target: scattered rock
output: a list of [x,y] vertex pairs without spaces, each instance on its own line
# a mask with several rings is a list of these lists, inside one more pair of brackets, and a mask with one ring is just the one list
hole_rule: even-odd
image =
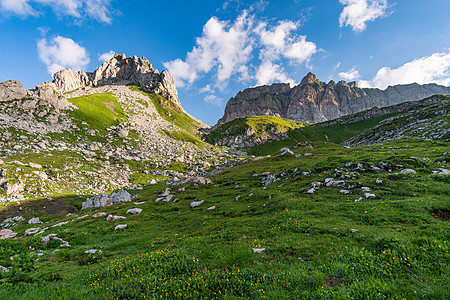
[[127,228],[127,225],[125,224],[121,224],[123,225],[118,225],[113,229],[116,230],[123,229]]
[[17,235],[18,234],[9,229],[3,229],[1,230],[0,231],[0,239],[6,239],[11,238]]
[[33,234],[37,234],[40,230],[40,228],[30,228],[25,231],[25,236],[31,235]]
[[327,178],[325,181],[325,183],[327,187],[336,188],[341,188],[345,187],[345,181],[341,180],[340,181],[336,181],[332,178]]
[[147,186],[150,185],[155,185],[157,183],[155,179],[151,179],[147,184]]
[[358,230],[356,229],[350,229],[352,233],[358,232]]
[[365,195],[366,200],[367,199],[371,198],[372,199],[376,198],[376,195],[375,194],[367,193]]
[[450,170],[442,168],[440,168],[439,171],[433,171],[433,174],[436,175],[450,175]]
[[126,129],[120,128],[122,129],[119,129],[117,133],[120,138],[124,138],[128,137],[129,133],[130,132]]
[[295,153],[288,148],[283,148],[278,152],[281,152],[280,156],[287,155],[292,155]]
[[252,248],[252,251],[255,253],[261,253],[266,251],[266,248]]
[[35,217],[37,218],[31,218],[28,222],[28,224],[38,224],[42,223],[39,219],[39,217]]
[[260,175],[262,176],[266,176],[271,175],[271,172],[265,172]]
[[418,173],[414,170],[410,169],[407,169],[403,170],[399,173],[404,174],[414,174]]
[[378,184],[383,184],[384,181],[382,179],[378,178],[376,180],[377,185]]
[[41,169],[43,167],[41,165],[34,163],[30,163],[27,165],[31,168]]
[[95,218],[102,217],[106,216],[106,213],[104,212],[101,212],[97,213],[93,215],[92,214],[92,218]]
[[2,223],[6,223],[21,222],[26,220],[21,216],[16,216],[14,217],[5,219]]
[[126,214],[140,214],[142,211],[142,209],[138,208],[135,208],[127,210]]
[[309,189],[308,189],[306,193],[309,194],[314,194],[315,192],[315,188],[311,188]]
[[190,207],[193,208],[197,207],[203,204],[204,202],[204,200],[203,200],[196,202],[192,202],[190,203]]
[[57,237],[56,234],[50,234],[46,236],[41,238],[41,241],[45,244],[43,245],[47,245],[49,241],[53,239],[53,240],[57,240],[61,242],[60,248],[61,247],[71,247],[69,243],[66,241],[62,239]]
[[120,191],[107,195],[109,194],[101,194],[97,196],[90,198],[89,198],[84,202],[82,204],[82,210],[88,208],[100,207],[104,207],[109,206],[115,203],[126,202],[130,202],[131,200],[131,196],[127,191],[121,190]]
[[370,192],[370,188],[368,187],[361,187],[361,191],[364,192]]
[[211,211],[216,209],[216,206],[211,206],[213,207],[210,207],[206,210]]
[[190,185],[196,186],[200,185],[211,184],[212,182],[209,178],[203,177],[194,177],[191,182]]
[[166,196],[170,195],[170,188],[166,188],[165,191],[160,194],[159,197],[168,197]]
[[89,249],[91,250],[87,250],[83,253],[88,254],[94,254],[98,252],[99,253],[103,252],[101,250],[93,249]]
[[311,153],[305,153],[304,156],[313,156],[313,154]]
[[348,190],[340,190],[339,194],[340,193],[346,195],[350,194],[351,192]]
[[312,182],[312,187],[315,189],[319,189],[323,187],[323,183],[319,182]]
[[113,221],[125,219],[127,217],[120,216],[108,215],[106,219],[107,222],[111,222]]

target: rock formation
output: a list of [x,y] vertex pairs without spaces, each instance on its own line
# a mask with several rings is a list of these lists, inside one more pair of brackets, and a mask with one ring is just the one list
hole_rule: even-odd
[[336,84],[333,80],[327,84],[318,80],[314,74],[310,73],[302,79],[300,84],[292,88],[287,84],[282,83],[246,89],[229,100],[226,106],[224,115],[217,123],[224,123],[240,117],[255,115],[272,115],[295,120],[315,123],[330,120],[354,113],[360,112],[378,106],[388,106],[411,100],[419,100],[435,94],[450,94],[450,88],[433,84],[420,85],[415,83],[411,84],[391,86],[384,90],[373,88],[359,88],[355,82],[340,81]]
[[0,83],[0,102],[6,102],[16,100],[28,100],[23,102],[17,107],[27,110],[36,107],[40,101],[52,105],[58,110],[62,110],[69,109],[71,106],[65,97],[53,82],[45,82],[35,87],[37,88],[30,90],[25,90],[19,81],[10,80]]
[[68,92],[77,89],[92,86],[98,86],[116,84],[125,84],[129,83],[138,85],[146,91],[160,94],[181,108],[181,106],[176,88],[174,79],[165,70],[160,73],[153,67],[145,57],[139,59],[137,56],[127,57],[123,54],[116,54],[113,58],[105,62],[92,73],[80,71],[73,71],[69,69],[62,70],[54,74],[54,82],[62,92]]

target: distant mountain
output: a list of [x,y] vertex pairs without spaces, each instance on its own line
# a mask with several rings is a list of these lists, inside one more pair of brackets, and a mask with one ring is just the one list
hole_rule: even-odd
[[419,100],[437,94],[450,94],[450,87],[433,84],[420,85],[415,83],[411,84],[391,86],[384,90],[373,88],[359,88],[355,82],[340,81],[336,84],[333,80],[327,84],[318,80],[314,74],[310,73],[302,79],[300,84],[292,88],[288,84],[282,83],[246,89],[229,100],[226,106],[224,115],[217,123],[225,123],[240,117],[264,115],[276,116],[301,122],[318,123],[366,110],[378,106],[386,106],[398,104],[410,100]]

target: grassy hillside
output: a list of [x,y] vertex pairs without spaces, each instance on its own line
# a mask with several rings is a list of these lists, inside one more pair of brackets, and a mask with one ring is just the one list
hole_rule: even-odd
[[[211,176],[212,184],[196,187],[186,186],[172,187],[173,194],[181,187],[187,190],[175,195],[176,203],[153,202],[169,186],[161,184],[131,192],[141,204],[127,203],[100,209],[78,211],[85,196],[55,199],[53,203],[67,208],[58,215],[51,209],[31,210],[28,206],[40,207],[37,202],[0,211],[0,220],[12,215],[39,216],[45,224],[27,225],[23,222],[12,228],[20,236],[30,227],[49,227],[45,233],[16,239],[0,240],[0,265],[14,268],[8,273],[0,275],[0,299],[283,299],[414,299],[419,298],[450,299],[448,284],[450,278],[449,231],[450,193],[448,176],[432,175],[439,168],[450,168],[449,145],[441,142],[403,140],[380,146],[366,146],[347,149],[333,143],[313,142],[314,149],[296,149],[296,154],[311,152],[313,156],[284,156],[267,158],[240,165],[223,173]],[[322,182],[331,177],[344,179],[351,194],[343,195],[338,188],[322,188],[311,194],[305,193],[314,181]],[[112,223],[90,216],[100,211],[128,217]],[[70,243],[71,247],[60,247],[60,241],[52,240],[45,247],[40,238],[53,233]],[[125,215],[127,209],[136,207],[144,209],[140,215]],[[271,172],[277,180],[265,186],[261,183],[269,177],[262,172]],[[360,187],[368,187],[376,197],[366,199]],[[202,206],[190,209],[189,202],[205,200]],[[113,231],[116,224],[128,224],[128,229]],[[101,254],[84,254],[88,249],[102,249]],[[403,169],[414,169],[417,174],[400,174]],[[266,248],[265,252],[253,253],[251,248]],[[51,206],[51,201],[43,200],[41,206]],[[79,216],[63,216],[69,210]],[[382,184],[375,183],[377,178],[383,180]],[[36,252],[42,253],[37,262]]]
[[70,115],[79,122],[86,122],[91,129],[97,129],[102,133],[106,133],[106,128],[112,126],[117,125],[121,122],[126,121],[126,117],[121,107],[116,98],[110,93],[105,93],[101,94],[94,94],[81,97],[67,99],[71,103],[80,108],[69,112]]
[[219,125],[216,129],[205,136],[206,141],[213,144],[217,141],[225,137],[242,135],[246,133],[248,129],[253,129],[256,136],[260,137],[263,135],[270,135],[270,132],[287,132],[290,130],[303,127],[306,124],[302,122],[298,122],[274,116],[252,116],[248,117],[238,118],[232,121]]

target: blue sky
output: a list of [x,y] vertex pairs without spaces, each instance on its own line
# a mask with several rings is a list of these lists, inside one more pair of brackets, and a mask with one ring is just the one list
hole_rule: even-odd
[[27,89],[52,78],[51,73],[63,67],[88,71],[92,71],[114,52],[147,57],[154,67],[160,70],[167,69],[176,80],[182,105],[190,113],[212,126],[221,117],[228,99],[247,87],[278,82],[298,83],[307,72],[314,72],[321,81],[337,80],[357,81],[360,86],[385,88],[389,85],[414,82],[450,85],[450,0],[352,0],[210,1],[66,0],[0,0],[0,81],[11,79],[20,80]]

